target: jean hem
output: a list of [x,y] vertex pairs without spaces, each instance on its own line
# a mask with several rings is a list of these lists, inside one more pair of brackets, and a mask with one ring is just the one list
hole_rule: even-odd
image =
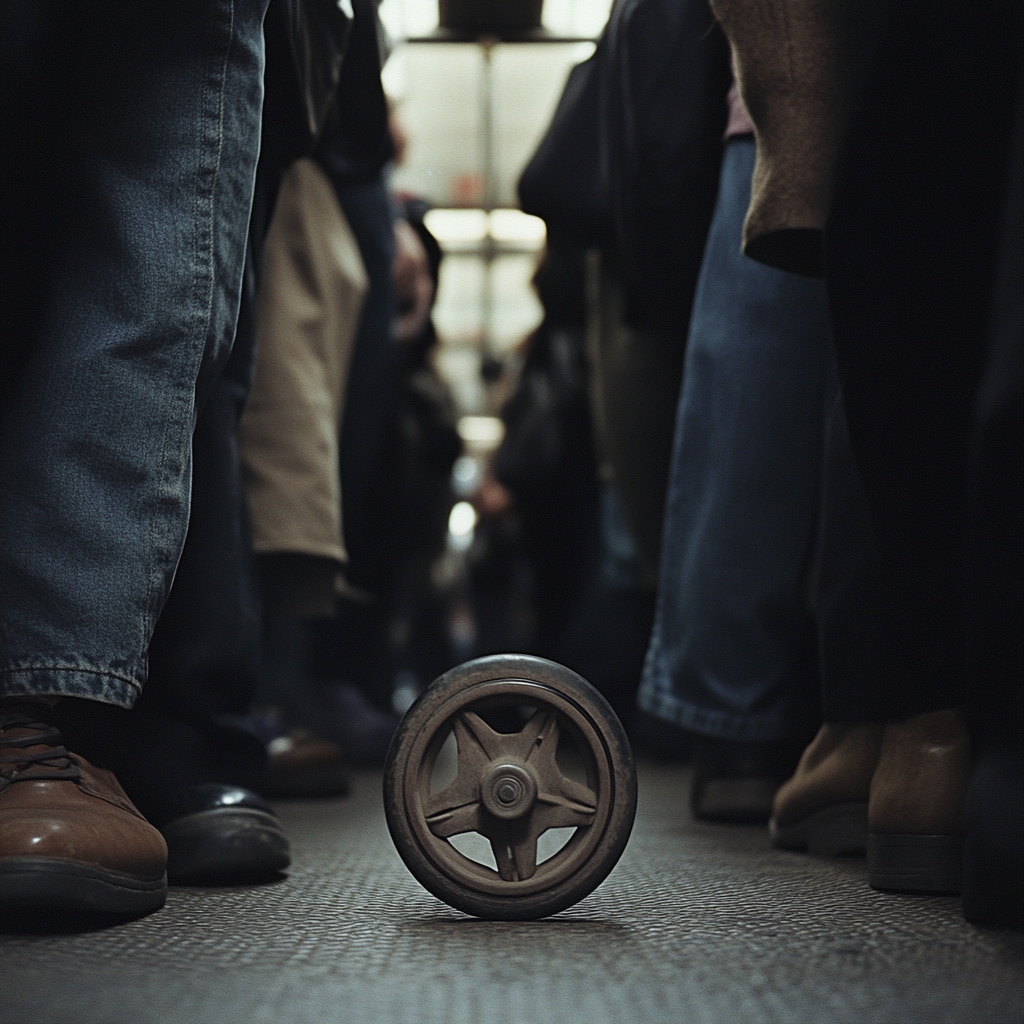
[[142,685],[138,680],[103,671],[58,665],[52,666],[35,665],[21,668],[11,668],[0,670],[0,696],[61,696],[82,698],[130,709],[141,693]]
[[698,734],[722,739],[755,742],[775,742],[793,738],[779,715],[736,715],[695,706],[653,685],[642,685],[638,693],[638,706],[643,710],[668,723]]

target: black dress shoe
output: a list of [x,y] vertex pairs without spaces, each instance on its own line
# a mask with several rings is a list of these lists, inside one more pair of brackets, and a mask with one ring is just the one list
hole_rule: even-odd
[[[266,878],[288,866],[290,860],[287,840],[270,806],[252,790],[264,780],[268,754],[261,738],[228,721],[182,721],[152,710],[126,710],[84,701],[67,701],[71,711],[58,723],[69,746],[95,764],[113,770],[139,812],[162,832],[169,848],[168,879],[177,884],[230,884],[251,882]],[[59,715],[64,709],[59,705],[53,710]]]
[[805,744],[792,741],[758,742],[729,740],[695,734],[692,747],[693,773],[691,792],[691,812],[695,818],[726,823],[763,824],[769,820],[776,791],[793,772]]
[[168,850],[167,874],[170,884],[189,885],[212,885],[243,884],[270,878],[290,864],[289,843],[271,807],[262,797],[244,788],[214,783],[202,783],[177,789],[167,797],[163,812],[154,822],[163,834]]

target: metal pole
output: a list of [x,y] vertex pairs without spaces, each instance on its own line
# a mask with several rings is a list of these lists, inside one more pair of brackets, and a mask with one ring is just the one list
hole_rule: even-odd
[[[498,39],[493,36],[484,36],[478,39],[482,57],[481,80],[481,151],[483,208],[489,213],[496,207],[498,194],[497,171],[495,156],[493,52]],[[485,357],[490,354],[492,345],[494,300],[492,274],[495,251],[489,222],[482,244],[483,279],[482,296],[482,328],[481,355]]]

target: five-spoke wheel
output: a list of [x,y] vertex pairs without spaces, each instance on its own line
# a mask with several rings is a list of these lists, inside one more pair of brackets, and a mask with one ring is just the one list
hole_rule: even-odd
[[[578,675],[555,663],[527,655],[503,655],[476,659],[443,675],[412,706],[395,733],[385,769],[385,808],[391,836],[410,871],[433,894],[455,908],[480,917],[511,920],[540,918],[570,907],[593,891],[614,867],[628,840],[636,808],[636,777],[628,742],[617,718],[601,695]],[[451,839],[476,833],[491,863],[462,851]],[[561,848],[543,849],[541,839],[557,830]]]

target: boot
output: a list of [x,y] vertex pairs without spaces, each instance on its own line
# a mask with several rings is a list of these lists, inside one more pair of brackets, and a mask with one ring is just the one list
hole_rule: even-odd
[[868,845],[868,803],[872,777],[878,764],[882,743],[883,726],[876,723],[825,723],[803,753],[794,775],[781,787],[775,797],[769,828],[774,846],[785,849],[802,850],[821,857],[863,853]]
[[970,771],[970,745],[964,717],[958,710],[941,710],[920,715],[903,722],[885,724],[879,763],[871,783],[869,802],[868,872],[870,885],[876,889],[903,892],[959,894],[963,870],[964,806]]

